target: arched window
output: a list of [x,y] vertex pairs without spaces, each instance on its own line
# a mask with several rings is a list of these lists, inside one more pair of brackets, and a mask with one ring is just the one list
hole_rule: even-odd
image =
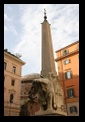
[[14,103],[13,102],[14,95],[12,94],[10,94],[10,103]]

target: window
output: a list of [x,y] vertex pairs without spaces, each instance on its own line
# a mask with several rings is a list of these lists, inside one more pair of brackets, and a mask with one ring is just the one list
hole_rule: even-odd
[[74,91],[74,89],[72,88],[70,89],[68,89],[67,92],[68,98],[74,97],[75,96]]
[[16,73],[16,68],[17,67],[13,66],[13,73]]
[[72,72],[70,71],[66,72],[65,73],[65,79],[69,79],[72,78]]
[[4,62],[4,70],[6,70],[7,64],[8,63]]
[[15,84],[15,80],[12,80],[11,83],[12,86],[16,85]]
[[77,112],[77,107],[76,106],[72,106],[71,108],[70,106],[70,113]]
[[63,56],[68,54],[69,53],[68,50],[64,50],[63,52]]
[[66,60],[64,60],[64,64],[66,64],[70,63],[70,59]]
[[14,95],[12,94],[10,94],[10,103],[13,103]]

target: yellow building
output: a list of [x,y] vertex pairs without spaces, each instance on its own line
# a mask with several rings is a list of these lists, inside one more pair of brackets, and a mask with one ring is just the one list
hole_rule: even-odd
[[4,50],[4,116],[19,116],[20,110],[20,86],[21,88],[20,80],[22,68],[22,66],[26,63],[24,62],[18,57],[14,55],[7,51],[7,50],[8,49]]

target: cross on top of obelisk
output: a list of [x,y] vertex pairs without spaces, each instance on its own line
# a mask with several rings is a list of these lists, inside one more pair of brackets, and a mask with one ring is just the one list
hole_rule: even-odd
[[48,19],[47,18],[46,13],[46,9],[44,9],[44,20]]

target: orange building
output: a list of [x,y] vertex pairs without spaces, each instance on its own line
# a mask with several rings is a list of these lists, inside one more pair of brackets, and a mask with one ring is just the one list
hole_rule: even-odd
[[76,41],[76,42],[69,45],[61,49],[56,51],[56,57],[58,57],[54,60],[57,62],[58,68],[58,73],[60,78],[60,82],[63,88],[65,96],[65,100],[67,111],[68,116],[79,116],[79,41]]
[[26,63],[24,62],[18,57],[12,54],[6,50],[4,50],[4,116],[19,116],[20,110],[20,85],[21,87],[20,80],[21,74],[22,68],[21,70],[22,66]]

